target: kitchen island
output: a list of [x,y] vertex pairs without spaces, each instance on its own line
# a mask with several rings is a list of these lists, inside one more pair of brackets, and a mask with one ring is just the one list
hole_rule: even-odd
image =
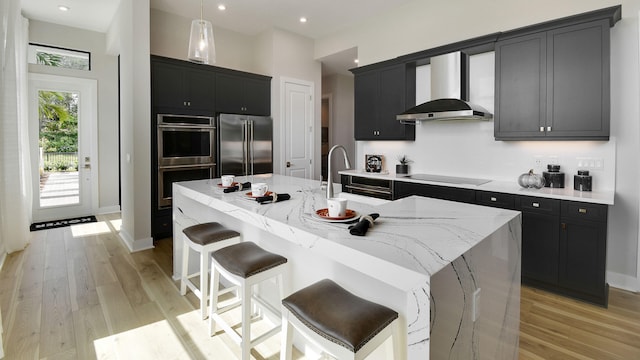
[[[258,175],[238,178],[237,181],[267,182],[269,190],[292,195],[289,201],[261,205],[249,198],[245,192],[223,193],[216,179],[175,183],[173,191],[174,251],[174,278],[179,278],[182,258],[182,229],[193,224],[209,221],[218,221],[242,234],[243,241],[253,241],[268,250],[288,257],[291,267],[289,290],[294,291],[324,278],[330,278],[357,295],[392,308],[400,313],[407,359],[469,358],[517,359],[519,321],[521,220],[518,212],[414,196],[376,205],[350,200],[348,207],[360,214],[379,213],[376,225],[361,237],[349,235],[348,224],[326,222],[316,219],[315,211],[326,207],[325,192],[320,182],[278,175]],[[195,261],[189,265],[195,269],[198,265]]]

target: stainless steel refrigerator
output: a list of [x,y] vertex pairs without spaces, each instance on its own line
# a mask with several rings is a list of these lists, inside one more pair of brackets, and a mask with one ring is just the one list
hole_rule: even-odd
[[270,117],[230,114],[220,114],[218,120],[219,148],[218,155],[220,175],[232,175],[239,176],[269,173],[273,173],[273,122]]

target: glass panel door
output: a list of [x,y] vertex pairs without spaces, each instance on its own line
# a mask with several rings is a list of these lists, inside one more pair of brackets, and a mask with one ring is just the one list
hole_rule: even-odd
[[78,150],[78,110],[79,94],[75,92],[38,90],[39,149],[39,204],[41,208],[56,206],[79,204]]
[[96,80],[30,73],[29,78],[29,124],[33,181],[33,222],[64,219],[94,214],[98,205],[97,184],[92,173],[92,167],[97,168],[97,141],[95,129],[97,125],[97,84]]

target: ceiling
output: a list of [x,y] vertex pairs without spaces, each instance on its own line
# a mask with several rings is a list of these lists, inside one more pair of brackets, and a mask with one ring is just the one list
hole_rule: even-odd
[[[282,29],[314,39],[318,39],[354,25],[368,18],[413,0],[237,0],[204,0],[204,17],[212,21],[214,25],[248,35],[255,35],[273,27]],[[28,18],[100,32],[106,32],[121,0],[21,0],[23,14]],[[200,14],[200,0],[150,0],[151,7],[159,10],[189,18],[197,18]],[[353,48],[341,53],[330,56],[321,60],[323,64],[323,75],[334,73],[345,73],[348,68],[356,67],[353,61],[357,56],[357,49]],[[71,9],[66,12],[58,11],[58,5],[66,5]],[[218,10],[219,3],[227,6],[225,11]],[[303,24],[298,20],[304,16],[309,20]]]

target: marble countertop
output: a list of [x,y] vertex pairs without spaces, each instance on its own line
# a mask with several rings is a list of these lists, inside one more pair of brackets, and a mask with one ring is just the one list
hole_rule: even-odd
[[[571,182],[569,187],[561,188],[552,188],[528,189],[520,187],[516,178],[513,182],[503,181],[496,181],[492,180],[487,183],[480,185],[457,184],[427,181],[408,178],[401,175],[368,173],[361,170],[345,170],[338,172],[341,174],[391,180],[443,186],[478,190],[536,197],[557,199],[609,205],[614,205],[615,191],[598,191],[584,192],[573,190]],[[573,181],[571,176],[564,181]]]
[[349,224],[323,222],[313,215],[316,211],[326,207],[325,191],[319,181],[270,174],[236,178],[236,181],[267,182],[270,191],[291,194],[291,199],[286,201],[260,205],[243,191],[224,193],[219,185],[219,179],[214,179],[175,183],[182,195],[243,221],[248,222],[300,246],[314,250],[337,261],[398,287],[409,290],[426,281],[434,274],[519,215],[519,212],[415,196],[375,205],[350,200],[347,207],[361,214],[380,213],[374,227],[363,237],[351,235],[348,230]]

